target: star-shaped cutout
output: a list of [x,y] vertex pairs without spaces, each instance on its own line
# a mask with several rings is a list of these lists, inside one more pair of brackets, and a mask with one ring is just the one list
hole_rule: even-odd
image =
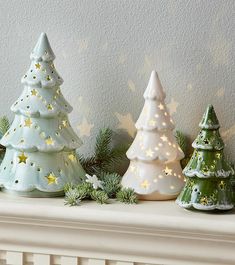
[[120,129],[122,129],[124,130],[132,137],[136,136],[135,135],[136,130],[134,122],[131,114],[129,113],[123,115],[119,113],[116,112],[115,115],[119,122],[118,126],[116,126]]
[[150,148],[146,150],[145,153],[147,157],[153,157],[154,152],[153,152],[151,148]]
[[155,126],[156,125],[156,121],[154,120],[149,120],[149,125],[151,126]]
[[149,181],[148,180],[144,180],[141,184],[141,187],[145,189],[148,189],[150,185]]
[[171,115],[177,112],[177,108],[179,105],[180,104],[173,99],[175,98],[171,98],[171,101],[167,106],[169,110],[170,114]]
[[168,175],[172,175],[172,169],[171,169],[166,166],[166,168],[164,170],[165,174]]
[[54,145],[54,140],[50,137],[48,137],[45,141],[46,144],[49,145]]
[[79,131],[80,137],[87,136],[85,137],[89,137],[91,133],[91,130],[94,126],[94,124],[90,124],[85,117],[84,119],[83,117],[82,123],[77,126],[77,127]]
[[68,156],[69,160],[73,161],[72,162],[76,161],[76,156],[73,154],[69,154]]
[[167,142],[168,140],[168,138],[164,135],[163,134],[160,138],[163,142]]
[[36,69],[40,69],[41,68],[41,64],[40,63],[36,63],[35,65]]
[[63,120],[62,123],[65,128],[69,127],[68,126],[68,121],[67,120]]
[[45,178],[47,179],[48,183],[48,185],[54,184],[58,184],[57,177],[52,173],[48,174]]
[[49,81],[51,80],[51,77],[48,75],[47,74],[46,80]]
[[38,92],[36,91],[38,90],[35,89],[31,90],[31,94],[32,96],[36,96]]
[[158,106],[159,109],[162,110],[164,109],[164,106],[161,102]]
[[24,127],[29,127],[30,128],[32,124],[32,122],[30,118],[27,119],[23,122],[25,122]]
[[28,157],[23,153],[25,152],[23,152],[18,156],[19,160],[19,163],[23,163],[26,164],[26,161]]
[[47,107],[48,110],[53,110],[53,106],[50,104],[48,104]]

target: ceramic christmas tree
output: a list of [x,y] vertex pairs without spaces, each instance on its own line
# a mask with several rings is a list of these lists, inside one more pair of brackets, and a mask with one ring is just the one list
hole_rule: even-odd
[[148,86],[144,94],[145,104],[139,118],[136,123],[137,134],[131,146],[127,152],[127,157],[131,160],[129,167],[123,177],[122,182],[122,186],[133,188],[138,195],[140,199],[151,200],[164,200],[176,198],[184,185],[184,179],[182,175],[182,170],[180,164],[180,160],[185,156],[177,143],[173,133],[174,126],[164,102],[165,95],[156,71],[153,71],[150,78]]
[[85,173],[75,155],[75,149],[81,145],[81,142],[71,127],[68,119],[68,115],[73,109],[61,94],[60,85],[64,82],[58,74],[53,63],[55,57],[47,38],[46,34],[42,33],[30,57],[31,63],[29,70],[22,78],[24,89],[18,100],[12,105],[11,109],[15,114],[14,120],[10,128],[1,140],[0,144],[6,147],[6,153],[0,168],[0,184],[4,191],[24,196],[39,197],[50,197],[63,195],[63,188],[66,182],[78,183],[80,179]]
[[189,162],[183,171],[183,172],[186,177],[186,184],[184,188],[176,201],[179,206],[186,208],[194,208],[200,210],[212,210],[216,209],[221,210],[228,210],[233,208],[232,196],[231,177],[234,172],[232,168],[225,160],[223,152],[224,144],[221,138],[219,131],[220,126],[216,115],[213,106],[209,105],[199,125],[201,129],[201,131],[192,145],[195,150]]

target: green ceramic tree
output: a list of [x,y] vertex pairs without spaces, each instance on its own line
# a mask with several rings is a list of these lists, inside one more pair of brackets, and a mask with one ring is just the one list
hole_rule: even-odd
[[233,208],[233,204],[232,200],[233,194],[231,184],[231,178],[234,173],[234,171],[230,165],[225,160],[223,152],[224,144],[219,132],[219,123],[212,105],[209,105],[199,125],[201,129],[201,131],[192,145],[195,150],[189,162],[183,171],[183,172],[186,177],[186,184],[176,202],[180,206],[186,208],[194,208],[200,210],[212,210],[216,209],[221,210],[228,210]]

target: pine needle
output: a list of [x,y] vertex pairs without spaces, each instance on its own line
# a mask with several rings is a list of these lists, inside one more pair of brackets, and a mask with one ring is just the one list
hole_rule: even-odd
[[124,188],[118,192],[117,195],[117,200],[124,203],[129,204],[134,204],[138,203],[138,199],[136,194],[135,193],[133,189],[129,188]]
[[5,116],[1,117],[0,118],[0,135],[1,137],[9,130],[10,126],[10,124],[9,119]]
[[103,182],[103,192],[104,190],[107,194],[109,198],[115,198],[117,193],[121,188],[121,176],[116,173],[110,173],[102,172],[99,177]]
[[98,190],[93,190],[91,193],[91,198],[97,202],[97,203],[102,204],[106,204],[108,201],[108,196],[104,191]]
[[175,135],[177,142],[181,149],[184,153],[186,156],[187,148],[187,140],[185,136],[182,132],[177,130],[175,133]]

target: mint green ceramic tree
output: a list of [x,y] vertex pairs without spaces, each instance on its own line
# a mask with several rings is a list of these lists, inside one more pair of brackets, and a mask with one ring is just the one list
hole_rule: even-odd
[[63,195],[63,190],[64,186],[67,182],[78,183],[80,179],[85,173],[75,155],[75,149],[81,145],[81,142],[71,127],[68,119],[68,115],[73,109],[61,94],[60,85],[64,82],[58,74],[53,63],[55,57],[47,38],[46,34],[42,33],[30,57],[32,62],[29,69],[22,79],[24,85],[24,89],[20,97],[13,105],[11,109],[15,114],[14,120],[10,128],[0,141],[0,144],[6,147],[6,153],[0,168],[0,184],[4,191],[10,192],[19,195],[35,197],[50,197]]
[[214,110],[213,106],[209,105],[199,125],[201,129],[201,131],[192,145],[195,150],[189,162],[183,171],[183,172],[186,177],[186,183],[184,188],[176,201],[179,206],[186,208],[194,208],[200,210],[212,210],[216,209],[221,210],[228,210],[233,208],[233,204],[232,200],[233,194],[231,184],[231,178],[234,172],[231,166],[225,160],[223,152],[224,144],[221,138],[219,131],[220,126]]

